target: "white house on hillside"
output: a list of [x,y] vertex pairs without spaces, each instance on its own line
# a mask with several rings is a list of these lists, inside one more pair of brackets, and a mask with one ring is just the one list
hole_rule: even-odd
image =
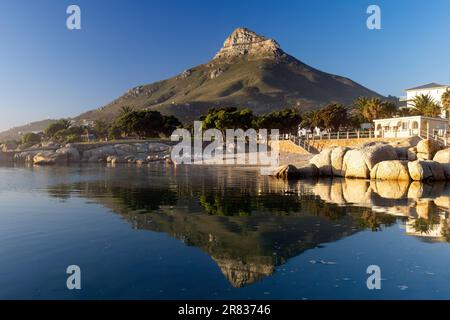
[[[450,86],[436,83],[430,83],[428,84],[408,89],[405,90],[407,95],[400,100],[402,101],[406,101],[408,107],[413,107],[412,101],[416,96],[421,95],[429,95],[441,106],[442,102],[441,101],[442,96]],[[442,109],[441,118],[449,118],[447,110]]]

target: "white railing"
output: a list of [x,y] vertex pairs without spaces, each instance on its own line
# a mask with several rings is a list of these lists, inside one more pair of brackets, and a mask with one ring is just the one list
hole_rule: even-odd
[[[307,133],[307,134],[298,136],[289,134],[280,135],[279,140],[290,140],[310,153],[312,149],[320,152],[315,145],[315,142],[323,140],[332,140],[361,139],[382,138],[386,135],[373,130],[357,130],[355,131],[322,132],[320,134],[312,133]],[[431,132],[424,130],[418,131],[418,129],[416,134],[411,134],[410,136],[418,135],[421,139],[431,139],[443,146],[448,146],[448,134],[446,130],[442,135],[435,132]],[[402,138],[399,134],[396,138]]]
[[421,130],[419,136],[420,138],[425,139],[429,139],[434,141],[443,146],[448,146],[448,134],[445,130],[443,134],[439,134],[435,132],[431,132],[428,130]]

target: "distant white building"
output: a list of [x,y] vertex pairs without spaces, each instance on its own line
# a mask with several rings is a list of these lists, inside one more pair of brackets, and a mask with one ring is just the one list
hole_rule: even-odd
[[[450,87],[450,86],[436,83],[430,83],[428,84],[408,89],[405,90],[407,95],[399,100],[406,101],[406,106],[409,108],[414,106],[412,102],[416,96],[421,95],[428,95],[432,97],[441,107],[442,105],[442,96]],[[441,117],[449,119],[449,114],[447,110],[442,109]]]
[[405,117],[398,117],[383,119],[378,119],[374,120],[375,132],[375,137],[390,138],[406,138],[416,136],[420,136],[425,137],[429,135],[432,136],[438,136],[442,137],[446,136],[449,125],[448,119],[419,116],[409,116]]

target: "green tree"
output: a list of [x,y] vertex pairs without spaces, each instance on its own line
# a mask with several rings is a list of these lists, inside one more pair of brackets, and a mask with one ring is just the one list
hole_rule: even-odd
[[182,123],[174,116],[163,116],[163,127],[162,132],[165,136],[169,137],[173,132],[176,129],[182,126]]
[[316,115],[318,124],[318,126],[323,128],[330,129],[334,131],[338,131],[340,127],[346,127],[349,125],[349,121],[348,110],[346,106],[339,104],[332,103],[325,107],[319,110],[318,114]]
[[312,110],[304,113],[302,116],[301,127],[306,128],[323,127],[323,123],[322,123],[320,118],[319,117],[319,110]]
[[45,137],[50,139],[54,137],[55,134],[59,131],[69,128],[71,124],[69,120],[63,119],[60,120],[51,124],[45,129],[44,128],[44,133]]
[[68,137],[71,136],[76,136],[80,137],[84,132],[84,130],[82,127],[78,126],[71,126],[71,127],[64,129],[60,130],[53,135],[52,139],[56,140],[60,142],[65,143]]
[[109,126],[108,131],[108,137],[113,140],[118,139],[120,139],[122,136],[122,131],[118,123],[116,122],[115,122]]
[[283,109],[285,110],[271,112],[260,116],[255,118],[254,123],[254,127],[261,129],[278,129],[281,134],[291,133],[296,134],[299,126],[302,121],[302,117],[300,113],[297,109]]
[[181,125],[178,119],[172,116],[163,116],[158,111],[148,110],[133,110],[123,114],[117,118],[115,120],[111,126],[109,131],[110,137],[117,138],[121,136],[137,136],[138,138],[151,137],[159,137],[161,134],[170,135],[175,128]]
[[130,112],[134,111],[134,108],[133,108],[129,106],[123,106],[121,107],[120,108],[120,116],[124,115],[128,113],[132,113]]
[[361,114],[362,119],[367,122],[371,122],[376,119],[391,117],[398,111],[397,106],[394,102],[388,101],[384,101],[379,98],[374,98],[360,97],[354,102],[354,106],[357,111]]
[[441,109],[437,102],[429,95],[427,95],[421,94],[414,97],[414,99],[410,102],[412,103],[412,107],[419,115],[431,117],[438,117],[441,113]]
[[246,130],[252,127],[255,117],[250,109],[238,109],[234,107],[226,107],[224,108],[211,108],[208,112],[206,116],[201,117],[203,129],[207,129],[214,128],[224,131],[227,129],[241,129]]
[[31,133],[26,133],[23,135],[21,140],[22,144],[32,145],[40,143],[42,138],[41,135],[35,133],[29,132]]
[[81,142],[81,136],[79,135],[74,134],[70,134],[64,138],[64,143],[72,143]]
[[105,138],[108,136],[109,128],[110,127],[106,122],[99,120],[95,120],[94,123],[92,130],[93,128],[93,133],[99,138]]

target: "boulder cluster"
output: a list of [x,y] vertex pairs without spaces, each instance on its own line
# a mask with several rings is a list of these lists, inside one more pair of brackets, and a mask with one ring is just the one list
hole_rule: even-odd
[[0,151],[0,162],[24,163],[38,165],[48,165],[78,163],[109,163],[113,164],[120,163],[126,163],[143,164],[158,161],[170,162],[170,156],[171,146],[161,143],[142,142],[142,143],[101,144],[68,144],[64,147],[58,146],[34,148],[27,150],[14,150]]
[[336,147],[325,149],[311,159],[308,165],[299,168],[289,165],[278,168],[274,175],[279,178],[287,179],[294,178],[337,177],[382,180],[408,180],[419,181],[432,180],[437,181],[450,180],[450,148],[443,149],[433,140],[424,139],[418,142],[416,146],[405,146],[382,143],[370,143],[355,149],[344,147]]

